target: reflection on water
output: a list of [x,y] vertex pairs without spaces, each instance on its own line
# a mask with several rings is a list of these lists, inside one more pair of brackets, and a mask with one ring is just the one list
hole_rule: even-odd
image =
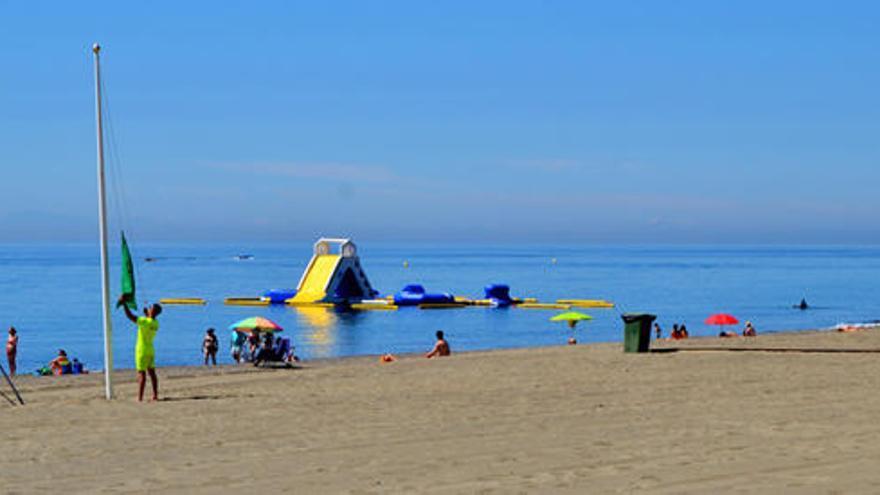
[[335,312],[332,308],[317,306],[303,306],[299,307],[294,307],[294,309],[298,314],[300,321],[308,325],[319,328],[324,328],[332,326],[336,323],[336,316]]
[[335,332],[337,317],[335,310],[325,307],[316,307],[303,306],[293,308],[297,315],[298,320],[302,327],[310,329],[304,333],[311,351],[310,354],[320,357],[328,357],[333,355],[333,348],[336,340],[335,336]]
[[360,312],[335,308],[331,306],[300,306],[291,308],[297,316],[297,327],[299,327],[299,337],[309,356],[316,357],[333,357],[339,355],[341,346],[356,345],[358,338],[357,324],[363,319],[363,314]]

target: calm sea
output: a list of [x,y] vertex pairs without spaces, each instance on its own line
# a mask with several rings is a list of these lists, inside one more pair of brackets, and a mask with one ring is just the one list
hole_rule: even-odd
[[[427,289],[480,298],[487,283],[509,283],[513,295],[551,301],[560,298],[603,298],[617,303],[617,308],[584,310],[596,319],[579,325],[575,333],[580,342],[620,341],[622,330],[619,312],[652,312],[667,332],[674,322],[686,322],[692,335],[716,335],[717,329],[702,324],[708,314],[726,312],[754,323],[759,332],[827,327],[842,322],[866,322],[880,317],[880,247],[748,247],[494,246],[396,245],[359,243],[362,264],[374,287],[388,295],[408,283],[422,283]],[[283,245],[134,245],[141,304],[164,297],[205,297],[207,306],[166,306],[156,343],[158,365],[198,365],[202,335],[206,327],[216,327],[222,343],[221,360],[229,363],[227,325],[248,316],[263,315],[281,324],[303,358],[317,358],[422,351],[432,347],[434,330],[445,329],[454,351],[562,344],[569,337],[565,326],[547,321],[555,312],[540,310],[475,308],[430,311],[406,308],[395,312],[338,313],[333,310],[223,306],[224,296],[260,296],[266,289],[294,287],[311,255],[311,243]],[[28,372],[50,360],[61,347],[93,369],[102,367],[102,335],[97,247],[89,245],[0,245],[0,325],[15,325],[20,331],[19,372]],[[133,367],[134,328],[119,312],[114,312],[114,351],[116,367]],[[804,312],[791,308],[805,296],[814,308]],[[118,287],[118,260],[113,259],[112,283]],[[238,253],[254,254],[254,258],[243,262],[234,258]],[[156,262],[144,263],[144,257],[155,257]]]

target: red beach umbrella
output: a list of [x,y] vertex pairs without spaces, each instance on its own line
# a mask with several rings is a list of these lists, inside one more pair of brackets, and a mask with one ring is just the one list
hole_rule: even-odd
[[709,316],[704,322],[708,325],[719,325],[722,327],[722,331],[721,336],[726,336],[724,330],[724,326],[729,325],[734,325],[739,323],[737,319],[733,316],[728,314],[720,313]]
[[740,322],[733,316],[729,314],[720,313],[709,316],[705,321],[705,324],[710,325],[734,325]]

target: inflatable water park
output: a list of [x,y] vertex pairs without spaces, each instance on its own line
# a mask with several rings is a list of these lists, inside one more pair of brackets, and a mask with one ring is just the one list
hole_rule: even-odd
[[[314,245],[311,259],[303,272],[295,289],[272,289],[257,297],[228,297],[223,300],[225,305],[253,306],[286,305],[296,307],[322,307],[353,311],[392,311],[409,307],[426,310],[477,307],[561,310],[573,308],[614,308],[613,302],[597,299],[561,299],[550,302],[543,302],[533,298],[520,298],[511,296],[509,285],[500,283],[490,283],[483,288],[483,297],[476,299],[456,295],[446,292],[431,292],[419,283],[408,284],[395,293],[383,296],[371,284],[361,263],[355,243],[348,238],[320,238]],[[160,300],[161,304],[184,305],[206,305],[207,301],[201,298],[165,298]]]

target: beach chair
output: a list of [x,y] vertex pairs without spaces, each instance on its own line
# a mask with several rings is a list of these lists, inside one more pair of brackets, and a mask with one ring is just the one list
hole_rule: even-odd
[[277,361],[285,362],[289,361],[292,355],[293,351],[289,338],[280,338],[276,344],[274,352]]

